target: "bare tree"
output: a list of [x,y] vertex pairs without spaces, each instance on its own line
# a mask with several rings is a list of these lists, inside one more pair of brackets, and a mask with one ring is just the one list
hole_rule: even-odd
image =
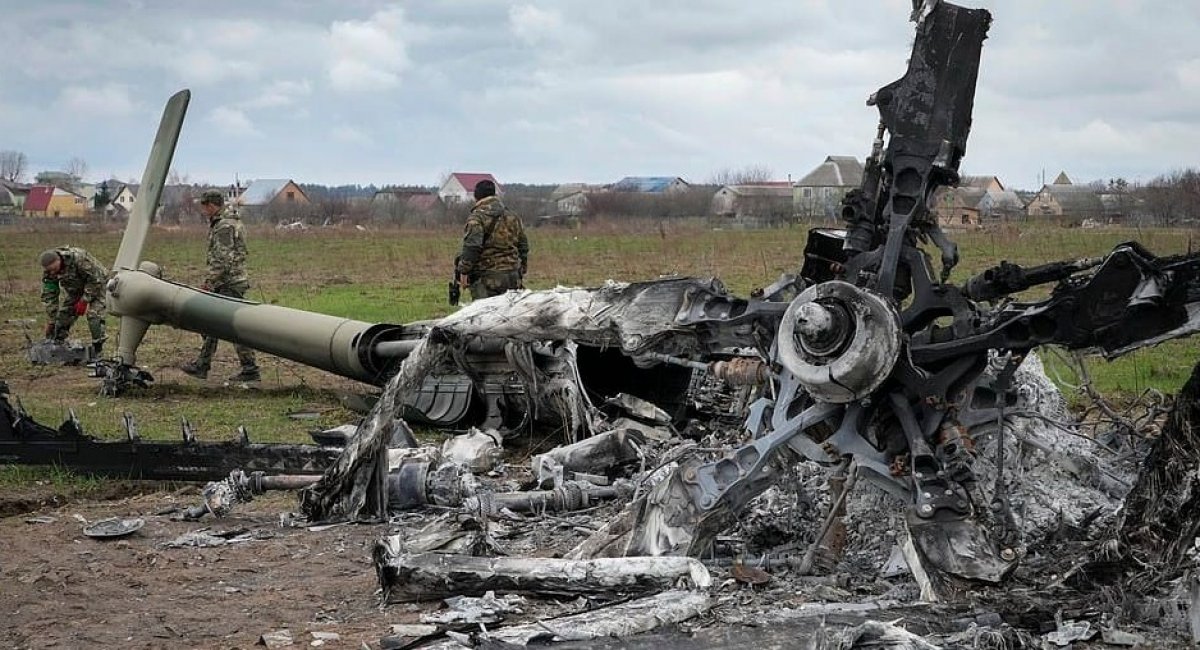
[[18,183],[23,181],[24,176],[28,162],[26,155],[22,152],[11,150],[0,151],[0,179]]
[[1200,171],[1189,168],[1161,175],[1149,181],[1138,193],[1137,197],[1149,217],[1158,225],[1174,225],[1183,220],[1193,221],[1200,217]]
[[725,168],[714,172],[708,183],[717,186],[760,183],[771,181],[773,177],[773,170],[763,165],[748,165],[739,169]]
[[65,164],[64,171],[72,177],[77,184],[82,181],[88,170],[88,166],[85,160],[79,157],[73,157]]
[[189,175],[185,173],[181,173],[177,170],[171,167],[166,181],[167,185],[172,186],[185,185],[189,183]]

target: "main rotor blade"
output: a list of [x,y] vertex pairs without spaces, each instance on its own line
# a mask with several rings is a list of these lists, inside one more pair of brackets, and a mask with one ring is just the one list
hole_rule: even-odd
[[112,270],[135,270],[138,265],[152,216],[159,203],[190,98],[190,90],[184,89],[173,95],[166,104],[134,204]]

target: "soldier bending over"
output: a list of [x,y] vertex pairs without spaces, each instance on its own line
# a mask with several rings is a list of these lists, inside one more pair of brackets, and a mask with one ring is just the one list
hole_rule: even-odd
[[105,287],[108,271],[99,261],[84,249],[76,247],[62,247],[45,251],[39,255],[39,262],[43,270],[43,287],[41,297],[49,318],[45,331],[46,338],[62,344],[77,318],[86,315],[91,337],[91,345],[94,357],[100,356],[105,339]]

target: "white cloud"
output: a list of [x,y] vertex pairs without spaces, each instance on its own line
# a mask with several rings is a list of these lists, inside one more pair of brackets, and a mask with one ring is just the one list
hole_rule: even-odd
[[338,125],[332,130],[330,134],[333,140],[347,144],[360,145],[366,145],[371,144],[371,140],[367,134],[361,130],[348,125]]
[[208,121],[218,128],[225,135],[242,137],[262,135],[242,110],[226,106],[222,106],[213,110],[208,117]]
[[237,20],[235,21],[222,21],[205,30],[209,44],[224,49],[245,49],[261,47],[264,40],[271,38],[262,24],[245,20]]
[[212,84],[237,79],[254,79],[261,73],[259,66],[250,61],[220,55],[215,49],[201,45],[173,56],[170,66],[179,77],[182,83],[190,84]]
[[246,108],[267,108],[289,106],[311,94],[311,84],[306,78],[298,81],[280,80],[271,83],[256,96],[242,104]]
[[106,84],[100,87],[70,86],[63,89],[58,98],[56,104],[59,109],[75,117],[82,118],[108,118],[128,116],[136,111],[137,105],[131,98],[127,87],[115,84]]
[[532,5],[526,4],[518,6],[511,7],[509,11],[509,21],[511,29],[516,36],[527,43],[535,44],[544,40],[551,40],[561,37],[563,33],[563,18],[558,12],[551,10],[544,10]]
[[409,60],[401,33],[404,23],[403,11],[399,8],[390,8],[375,13],[367,21],[336,21],[332,23],[328,37],[331,55],[328,72],[332,86],[339,91],[360,91],[386,89],[399,85],[401,73],[409,67]]

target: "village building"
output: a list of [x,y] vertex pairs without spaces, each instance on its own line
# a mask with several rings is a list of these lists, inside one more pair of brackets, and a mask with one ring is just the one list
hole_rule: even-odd
[[665,194],[683,191],[689,189],[690,185],[681,177],[673,176],[626,176],[610,186],[610,190],[614,192],[660,194]]
[[794,211],[798,218],[809,220],[835,220],[839,218],[839,204],[846,193],[861,186],[864,167],[858,159],[852,156],[828,156],[823,162],[795,183],[793,190]]
[[726,185],[717,190],[712,199],[712,211],[715,216],[729,220],[734,220],[744,226],[759,226],[783,223],[791,220],[794,213],[793,183],[786,181],[768,181],[766,182]]
[[255,179],[248,184],[236,203],[245,215],[254,218],[270,217],[275,218],[283,217],[290,218],[300,217],[311,202],[306,193],[291,179]]
[[394,218],[401,218],[417,216],[440,216],[445,210],[439,195],[426,188],[388,188],[376,191],[371,200],[371,206],[372,212],[380,216]]
[[1046,185],[1032,198],[1027,207],[1027,215],[1032,218],[1058,218],[1076,221],[1091,219],[1101,220],[1105,217],[1106,209],[1098,193],[1090,187],[1074,185],[1063,171],[1054,182]]
[[491,173],[474,173],[456,172],[450,174],[437,191],[437,195],[445,204],[462,203],[474,203],[474,188],[479,181],[486,180],[492,181],[496,186],[498,195],[503,193],[501,185]]
[[604,191],[604,186],[584,183],[564,183],[555,188],[551,193],[549,199],[553,206],[554,213],[561,215],[579,215],[585,213],[588,208],[588,195]]
[[932,210],[940,225],[948,227],[977,226],[990,220],[1020,217],[1025,215],[1024,203],[1016,192],[1005,187],[997,176],[971,176],[965,175],[960,178],[958,187],[942,187],[935,192]]
[[26,215],[36,217],[66,217],[71,218],[86,216],[89,207],[86,198],[76,193],[61,188],[48,185],[35,185],[31,189],[24,203],[23,211]]
[[113,186],[111,184],[107,187],[111,197],[109,205],[106,209],[108,214],[128,214],[132,209],[136,200],[138,185],[126,184],[120,185],[114,194]]
[[26,199],[30,192],[31,186],[21,183],[0,179],[0,211],[4,211],[18,213],[22,211]]

